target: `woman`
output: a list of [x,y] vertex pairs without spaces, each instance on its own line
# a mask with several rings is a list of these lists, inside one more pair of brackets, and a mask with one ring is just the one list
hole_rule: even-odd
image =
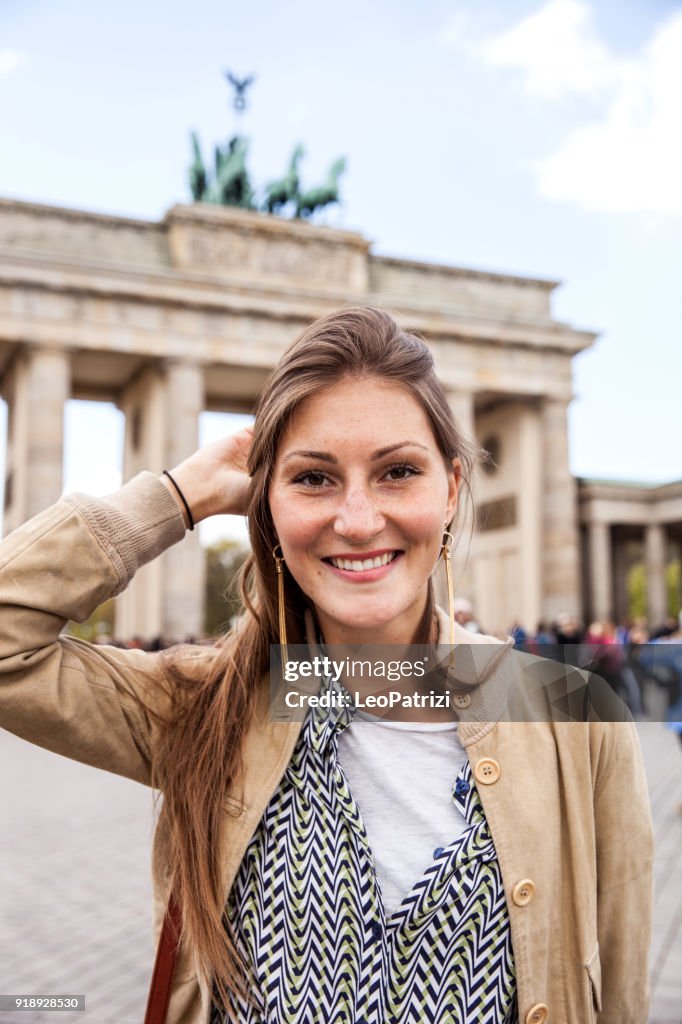
[[[154,843],[154,878],[160,939],[149,1020],[181,1024],[217,1022],[526,1022],[646,1022],[652,853],[651,826],[640,754],[632,723],[552,721],[538,712],[537,660],[489,637],[471,634],[455,622],[451,589],[448,613],[434,605],[432,574],[441,557],[447,566],[461,499],[480,451],[462,436],[453,420],[426,346],[377,309],[344,309],[312,324],[282,358],[259,399],[254,427],[201,450],[160,478],[144,472],[106,500],[71,494],[12,534],[2,544],[1,712],[3,725],[35,743],[160,788],[165,796]],[[84,620],[99,603],[124,589],[136,571],[209,515],[247,513],[253,552],[241,578],[245,611],[233,631],[213,647],[154,654],[94,646],[58,634],[68,619]],[[426,708],[410,721],[361,724],[353,707],[281,721],[270,712],[269,646],[280,642],[299,645],[456,644],[453,711]],[[174,924],[183,928],[175,958]]]

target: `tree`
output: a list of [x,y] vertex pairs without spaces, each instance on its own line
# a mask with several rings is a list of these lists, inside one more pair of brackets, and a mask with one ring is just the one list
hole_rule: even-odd
[[640,562],[632,566],[628,574],[627,583],[629,602],[629,614],[631,619],[641,618],[646,619],[647,615],[646,573],[644,564]]
[[667,565],[665,572],[667,593],[667,612],[669,616],[676,618],[679,614],[681,607],[682,592],[681,589],[681,563],[678,558]]
[[107,641],[112,638],[114,627],[114,609],[115,599],[111,598],[95,609],[88,619],[84,623],[69,622],[67,629],[68,634],[90,642],[101,641]]
[[[628,575],[629,614],[631,618],[647,618],[648,611],[647,602],[646,569],[644,562],[640,562],[633,566]],[[681,597],[680,560],[676,559],[667,565],[665,571],[667,599],[667,615],[671,617],[677,617],[680,611]],[[649,623],[654,627],[658,623]]]

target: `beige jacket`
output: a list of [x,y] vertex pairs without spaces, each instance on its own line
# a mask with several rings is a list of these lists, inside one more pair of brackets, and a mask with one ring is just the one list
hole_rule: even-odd
[[[458,674],[471,700],[460,728],[494,840],[507,894],[522,1024],[646,1024],[648,1001],[647,966],[652,898],[653,839],[646,785],[637,735],[632,722],[547,721],[547,702],[579,700],[584,679],[552,662],[517,653],[509,645],[458,630]],[[35,744],[148,785],[157,734],[137,695],[161,709],[168,697],[162,655],[91,645],[60,634],[68,620],[84,621],[103,600],[124,590],[137,569],[184,536],[184,522],[173,497],[153,474],[144,472],[107,500],[71,494],[8,536],[0,545],[0,725]],[[226,897],[248,843],[288,763],[301,723],[272,721],[264,686],[260,711],[246,738],[243,777],[227,795],[222,857]],[[169,1009],[169,1024],[207,1024],[211,990],[198,981],[191,950],[181,948]],[[152,858],[157,936],[168,895],[167,836],[157,828]],[[201,674],[211,649],[184,649],[185,666]]]

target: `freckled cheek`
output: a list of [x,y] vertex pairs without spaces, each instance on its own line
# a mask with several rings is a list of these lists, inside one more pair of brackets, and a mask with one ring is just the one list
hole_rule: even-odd
[[444,525],[444,519],[439,510],[435,511],[431,508],[426,507],[422,504],[413,508],[409,516],[401,517],[404,534],[413,544],[423,544],[440,546]]
[[297,559],[303,557],[312,549],[317,548],[324,525],[322,517],[304,504],[300,503],[295,500],[283,500],[274,494],[271,498],[271,512],[277,533],[284,551],[290,556]]

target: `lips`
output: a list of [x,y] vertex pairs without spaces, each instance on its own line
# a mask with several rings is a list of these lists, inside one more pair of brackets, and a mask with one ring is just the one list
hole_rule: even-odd
[[398,555],[400,551],[390,551],[382,554],[373,556],[369,554],[361,559],[348,557],[333,556],[323,559],[336,568],[348,571],[361,572],[383,567],[393,561]]
[[353,583],[366,583],[378,580],[391,573],[396,562],[404,555],[404,551],[396,549],[361,553],[362,557],[341,553],[326,557],[322,560],[334,575]]

